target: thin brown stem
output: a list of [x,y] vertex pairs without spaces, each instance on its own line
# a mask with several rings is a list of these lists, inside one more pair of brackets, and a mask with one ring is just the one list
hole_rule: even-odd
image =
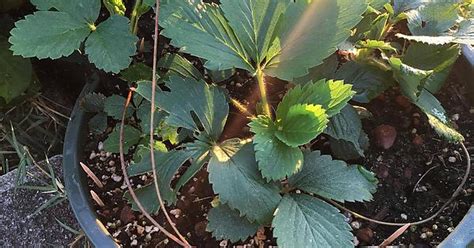
[[162,210],[168,222],[174,231],[180,239],[187,247],[191,247],[182,234],[180,233],[175,224],[171,219],[166,209],[166,207],[162,198],[160,189],[158,181],[159,180],[158,175],[156,168],[154,152],[154,121],[156,92],[156,84],[157,78],[156,78],[158,50],[158,39],[159,33],[158,26],[160,5],[160,1],[156,0],[155,24],[154,37],[153,62],[152,82],[151,103],[150,125],[149,134],[150,156],[154,180],[154,184],[159,203]]
[[463,188],[469,176],[471,168],[471,160],[469,152],[464,144],[465,143],[460,143],[461,146],[465,154],[467,162],[466,171],[463,177],[461,182],[449,200],[443,204],[438,211],[429,217],[425,219],[416,222],[402,223],[386,222],[373,219],[362,215],[354,211],[347,208],[336,202],[332,200],[328,199],[326,200],[329,202],[340,209],[341,209],[352,214],[356,217],[367,221],[382,225],[391,226],[404,226],[408,224],[411,225],[418,225],[423,224],[432,220],[442,213],[447,206],[451,204],[454,199],[459,195]]
[[174,235],[169,232],[156,221],[147,211],[143,206],[141,202],[136,195],[135,191],[132,187],[127,171],[124,154],[124,149],[123,145],[124,139],[124,128],[125,124],[126,112],[130,103],[132,95],[133,90],[130,90],[126,101],[124,107],[120,127],[119,143],[119,147],[121,167],[125,182],[129,191],[130,195],[136,204],[139,209],[149,221],[168,237],[183,247],[187,247],[188,246],[184,243]]

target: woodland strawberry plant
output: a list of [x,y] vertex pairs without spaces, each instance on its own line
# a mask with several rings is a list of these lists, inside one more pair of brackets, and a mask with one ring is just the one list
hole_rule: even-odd
[[[389,88],[398,87],[405,96],[425,113],[434,129],[443,137],[452,142],[460,142],[464,139],[451,125],[444,109],[434,95],[442,87],[452,66],[460,53],[460,44],[473,44],[472,1],[462,1],[344,0],[221,0],[219,5],[198,1],[163,0],[160,5],[160,20],[161,32],[179,52],[162,56],[158,64],[161,69],[154,103],[157,114],[153,128],[158,139],[153,151],[161,194],[166,204],[173,205],[181,188],[202,169],[206,168],[216,197],[208,214],[208,229],[217,239],[244,240],[255,234],[259,227],[271,227],[280,247],[351,247],[353,237],[343,215],[330,202],[359,202],[371,200],[378,180],[362,166],[344,162],[363,157],[369,143],[356,108],[349,103],[367,103]],[[61,0],[35,0],[35,5],[41,10],[17,23],[10,39],[14,53],[27,57],[56,58],[69,55],[85,41],[85,52],[97,67],[112,72],[120,72],[120,78],[137,87],[131,105],[125,113],[124,148],[134,156],[127,172],[132,176],[153,172],[148,144],[152,95],[151,68],[142,63],[129,64],[135,52],[134,19],[129,25],[122,1],[103,1],[111,16],[96,26],[100,2],[91,0],[72,2]],[[106,96],[93,93],[82,101],[83,108],[95,114],[88,124],[91,132],[104,133],[110,120],[121,120],[126,99],[119,95]],[[257,113],[246,113],[246,107],[231,94],[215,84],[231,76],[237,70],[244,70],[252,76],[260,94]],[[250,133],[241,135],[248,137],[222,140],[222,134],[227,123],[231,104],[248,116]],[[150,184],[135,190],[147,212],[156,213],[160,207],[154,185]],[[267,89],[270,77],[285,81],[289,88],[279,104],[273,107],[268,100]],[[120,129],[118,124],[103,143],[107,152],[119,152]],[[311,145],[321,134],[329,137],[332,155],[323,154]],[[202,62],[205,70],[199,70],[180,53],[190,55]],[[125,196],[137,211],[137,205],[128,192]],[[177,180],[172,179],[179,171],[185,171]],[[85,9],[72,12],[72,7]],[[52,25],[60,21],[65,25]]]

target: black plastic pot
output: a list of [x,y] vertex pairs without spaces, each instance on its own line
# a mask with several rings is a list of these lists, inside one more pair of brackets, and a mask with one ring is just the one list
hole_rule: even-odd
[[[65,186],[69,199],[70,204],[80,225],[91,243],[98,248],[118,247],[118,245],[114,240],[105,227],[96,216],[89,192],[86,175],[82,170],[79,164],[83,155],[83,149],[88,136],[88,129],[87,120],[91,117],[81,109],[80,104],[81,99],[88,93],[95,91],[98,87],[99,81],[97,77],[90,82],[86,84],[74,107],[67,129],[64,145],[63,160]],[[439,247],[446,248],[472,247],[468,245],[474,245],[474,205],[455,230],[441,243]],[[468,88],[474,89],[474,48],[465,46],[463,49],[463,57],[457,66],[456,73],[461,76],[461,80],[468,83]]]
[[88,136],[88,129],[87,120],[91,117],[81,109],[80,104],[81,99],[88,93],[95,91],[98,87],[100,80],[96,77],[86,84],[81,93],[75,105],[67,129],[64,143],[63,158],[63,166],[65,186],[70,205],[82,229],[91,243],[97,248],[119,247],[107,230],[97,217],[93,206],[88,188],[87,179],[85,174],[82,170],[79,163],[82,159],[84,150],[84,146]]

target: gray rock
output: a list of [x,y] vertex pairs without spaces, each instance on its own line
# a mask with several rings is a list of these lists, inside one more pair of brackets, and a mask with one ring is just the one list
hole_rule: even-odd
[[[15,182],[17,174],[16,169],[0,177],[0,247],[66,247],[74,241],[76,235],[65,229],[55,219],[79,231],[77,223],[67,201],[53,207],[47,208],[35,215],[32,214],[53,195],[32,190],[22,189],[15,189]],[[37,177],[41,177],[49,182],[35,166],[31,166],[27,169],[34,177],[28,176],[25,183],[28,185],[40,185]],[[52,164],[58,178],[62,178],[61,170],[62,156],[56,156],[50,159],[50,163]]]

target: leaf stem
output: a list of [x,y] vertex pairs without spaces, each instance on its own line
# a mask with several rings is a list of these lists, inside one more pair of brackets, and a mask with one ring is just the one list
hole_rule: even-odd
[[142,5],[142,0],[136,0],[131,14],[130,21],[131,32],[136,35],[138,30],[138,22],[139,18],[138,13],[139,12],[138,10]]
[[259,66],[258,66],[256,71],[256,75],[259,87],[260,95],[261,95],[261,99],[263,106],[263,107],[265,114],[271,118],[272,118],[272,114],[268,100],[267,95],[266,87],[264,79],[265,76],[261,67]]

